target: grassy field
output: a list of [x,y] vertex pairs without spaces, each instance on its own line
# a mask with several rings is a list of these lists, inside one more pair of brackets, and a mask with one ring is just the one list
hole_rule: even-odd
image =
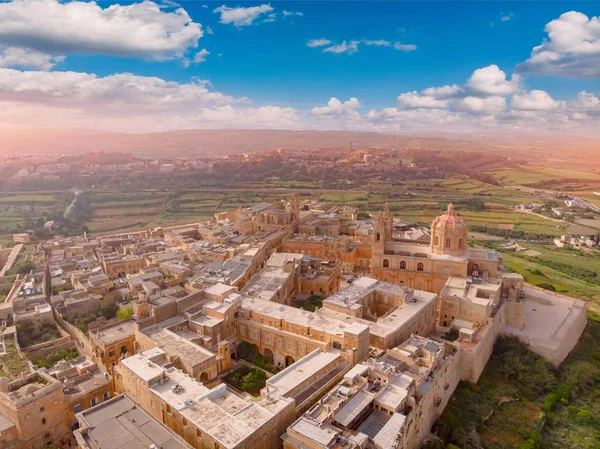
[[36,221],[47,219],[48,215],[53,214],[61,213],[71,198],[71,192],[62,192],[64,193],[32,194],[3,194],[0,197],[0,234],[5,233],[9,233],[26,228],[33,228]]
[[106,232],[116,230],[122,230],[136,227],[155,226],[188,222],[205,219],[212,216],[217,212],[233,209],[243,205],[248,205],[259,202],[284,199],[286,195],[277,192],[240,190],[236,191],[169,192],[139,192],[127,193],[105,192],[85,192],[92,206],[92,214],[89,220],[84,223],[91,232]]
[[477,247],[481,245],[495,249],[502,254],[504,266],[510,271],[519,273],[524,276],[525,281],[533,285],[550,284],[558,292],[590,301],[590,308],[597,310],[600,305],[600,252],[586,252],[574,249],[564,248],[526,243],[522,244],[537,255],[536,256],[528,255],[528,251],[518,251],[512,252],[500,247],[501,242],[489,242],[476,242]]
[[[394,215],[408,222],[418,222],[428,225],[434,217],[444,212],[449,202],[457,204],[457,211],[472,225],[509,229],[539,234],[556,235],[589,231],[585,226],[554,222],[537,216],[517,213],[510,207],[535,199],[526,192],[492,185],[466,178],[401,181],[391,184],[374,182],[371,191],[322,191],[320,183],[304,183],[300,186],[291,187],[288,183],[277,181],[249,185],[238,190],[177,191],[173,192],[157,191],[124,192],[108,191],[88,191],[83,194],[90,205],[90,210],[79,224],[87,227],[90,232],[105,232],[196,221],[212,216],[216,212],[223,211],[259,202],[287,199],[292,191],[297,191],[301,198],[311,198],[339,205],[355,206],[362,212],[375,213],[389,203]],[[0,201],[0,231],[8,232],[14,227],[23,223],[23,214],[36,216],[51,211],[61,211],[70,199],[70,191],[59,194],[8,195]],[[482,206],[478,209],[470,209],[465,205],[470,201],[478,201]]]
[[571,170],[558,169],[539,166],[541,167],[515,168],[496,170],[490,172],[502,185],[526,185],[535,184],[544,181],[560,180],[568,179],[575,183],[580,182],[582,185],[600,183],[600,175],[594,173]]

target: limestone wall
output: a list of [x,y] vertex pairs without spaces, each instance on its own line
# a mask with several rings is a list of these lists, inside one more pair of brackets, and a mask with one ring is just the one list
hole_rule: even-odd
[[492,353],[494,344],[498,335],[503,332],[506,325],[505,308],[506,304],[502,304],[496,313],[493,318],[489,319],[488,323],[479,330],[474,343],[460,342],[461,360],[461,380],[467,380],[476,383],[481,375]]

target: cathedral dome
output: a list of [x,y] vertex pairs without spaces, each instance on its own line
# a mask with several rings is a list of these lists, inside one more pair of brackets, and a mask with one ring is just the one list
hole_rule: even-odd
[[464,222],[463,218],[455,214],[455,207],[451,202],[448,206],[446,213],[438,217],[434,220],[432,224],[432,228],[444,228],[448,229],[459,230],[467,227],[466,223]]
[[466,223],[461,216],[456,215],[454,205],[450,202],[446,213],[434,219],[431,226],[431,249],[434,254],[445,254],[457,256],[464,255],[466,250],[468,228]]

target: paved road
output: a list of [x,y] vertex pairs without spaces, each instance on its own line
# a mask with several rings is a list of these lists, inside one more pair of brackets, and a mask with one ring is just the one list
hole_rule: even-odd
[[70,202],[65,208],[63,214],[63,218],[66,219],[68,215],[71,211],[73,207],[74,207],[78,196],[83,192],[79,190],[74,190],[73,192],[73,196]]

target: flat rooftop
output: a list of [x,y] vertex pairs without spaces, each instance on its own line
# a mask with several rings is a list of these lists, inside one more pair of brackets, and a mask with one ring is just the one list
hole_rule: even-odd
[[120,395],[110,400],[102,403],[81,413],[80,423],[83,427],[75,432],[77,440],[85,442],[90,449],[149,449],[152,445],[164,449],[173,449],[192,448],[185,441],[176,435],[165,426],[147,413],[126,395]]
[[280,268],[273,266],[269,266],[253,277],[241,292],[242,294],[270,301],[277,292],[294,274],[291,272],[285,272]]
[[131,337],[135,336],[135,322],[131,320],[120,323],[114,325],[101,330],[97,332],[97,339],[104,345],[110,345]]
[[308,379],[320,372],[325,371],[335,362],[341,358],[337,352],[331,351],[324,352],[319,350],[315,350],[279,373],[267,380],[267,385],[276,389],[279,394],[286,396],[288,393],[304,383]]
[[213,353],[207,350],[185,338],[159,325],[155,325],[142,330],[142,332],[153,339],[157,346],[180,357],[184,362],[194,366],[198,365],[212,358],[217,357]]
[[585,304],[583,301],[528,288],[522,290],[525,299],[524,304],[524,318],[525,326],[523,330],[507,327],[507,332],[524,338],[547,341],[554,338],[560,338],[562,330],[568,330],[572,323],[582,311],[585,313]]
[[[301,326],[308,327],[332,335],[343,336],[344,331],[356,333],[360,333],[368,329],[368,325],[355,323],[333,318],[324,314],[322,310],[318,312],[309,312],[292,307],[256,298],[242,297],[241,309],[259,314],[264,315],[276,320],[278,319]],[[339,314],[344,318],[347,316]]]

